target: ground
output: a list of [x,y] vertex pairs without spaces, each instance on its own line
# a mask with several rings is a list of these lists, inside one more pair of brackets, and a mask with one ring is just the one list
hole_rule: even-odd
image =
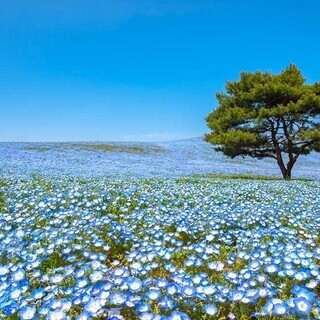
[[[0,319],[159,319],[285,319],[319,318],[320,306],[320,210],[320,181],[310,179],[289,181],[254,176],[207,174],[200,171],[187,174],[158,175],[150,176],[150,168],[146,168],[147,174],[110,174],[93,174],[89,168],[84,172],[74,167],[77,162],[60,162],[47,171],[47,166],[53,151],[23,150],[24,146],[19,149],[26,158],[28,152],[44,154],[49,151],[45,165],[41,168],[40,163],[24,162],[24,168],[18,160],[14,163],[3,162],[0,184]],[[147,155],[136,149],[130,149],[129,153],[139,152],[139,157],[156,158],[168,151],[156,148]],[[101,153],[90,149],[88,157],[96,157]],[[17,146],[6,146],[7,152],[17,151]]]

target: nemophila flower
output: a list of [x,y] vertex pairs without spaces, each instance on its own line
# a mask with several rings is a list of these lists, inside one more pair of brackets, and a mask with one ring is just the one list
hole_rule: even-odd
[[259,297],[259,290],[257,289],[251,289],[247,290],[245,294],[248,299],[250,299],[250,301],[253,301]]
[[25,272],[22,268],[18,268],[17,270],[13,272],[11,276],[13,281],[17,281],[16,282],[23,280],[25,277]]
[[89,283],[89,281],[85,278],[78,278],[75,284],[76,287],[82,288],[86,287]]
[[102,306],[103,300],[98,298],[92,298],[85,304],[84,308],[84,312],[85,311],[94,316],[95,315],[99,312]]
[[299,281],[303,281],[309,279],[310,277],[310,272],[309,272],[305,270],[301,270],[299,271],[294,274],[294,278]]
[[318,267],[312,266],[310,266],[310,274],[314,277],[319,277],[320,275],[320,271],[316,268]]
[[259,297],[263,298],[267,297],[271,295],[271,290],[267,288],[262,288],[258,289],[259,291]]
[[288,269],[283,271],[284,276],[294,277],[296,273],[295,269]]
[[173,284],[169,284],[166,288],[166,290],[167,294],[172,295],[176,294],[178,292],[178,288],[176,284],[172,283]]
[[24,294],[27,290],[29,290],[30,285],[30,281],[26,278],[25,278],[19,282],[19,286],[21,289]]
[[101,292],[102,290],[103,292],[103,284],[101,283],[97,283],[99,284],[95,284],[90,291],[90,294],[94,296],[96,296],[100,294]]
[[139,315],[139,319],[144,320],[153,320],[155,316],[154,314],[148,312],[144,312]]
[[145,296],[150,300],[156,300],[160,297],[161,293],[161,291],[159,289],[155,288],[150,288],[148,292],[146,292]]
[[168,282],[166,279],[160,278],[156,280],[156,286],[160,288],[165,288],[167,286]]
[[265,313],[265,314],[284,315],[288,312],[289,308],[287,304],[283,301],[279,299],[271,299],[267,301],[268,302],[264,305],[263,309]]
[[0,265],[0,277],[1,277],[8,274],[9,273],[9,269],[8,267],[4,265]]
[[56,310],[52,311],[49,311],[47,314],[47,320],[64,320],[66,317],[65,313],[61,310]]
[[207,295],[211,295],[215,293],[217,290],[214,286],[210,285],[212,286],[205,286],[203,289],[203,293]]
[[72,304],[75,305],[80,305],[82,302],[82,296],[77,296],[72,299]]
[[44,305],[38,309],[37,312],[41,315],[46,316],[50,310],[48,306]]
[[195,287],[187,285],[183,287],[182,288],[182,292],[185,296],[189,296],[190,297],[194,295],[195,293]]
[[48,304],[51,309],[56,309],[61,307],[61,300],[57,299],[52,299]]
[[159,302],[159,306],[164,310],[171,310],[175,308],[176,306],[175,302],[170,298],[168,297],[163,297]]
[[10,302],[2,306],[2,309],[5,315],[9,317],[15,314],[19,308],[20,307],[18,303],[16,302],[14,302],[10,301]]
[[313,291],[307,290],[309,289],[303,286],[299,286],[295,285],[292,289],[292,293],[298,298],[305,298],[307,300],[312,302],[315,299],[316,295]]
[[65,276],[61,274],[57,274],[51,277],[50,278],[50,282],[54,284],[58,284],[59,283],[63,280]]
[[81,298],[83,299],[81,299],[82,303],[86,303],[90,300],[91,296],[89,294],[86,293],[82,294]]
[[113,305],[120,305],[124,304],[127,298],[125,294],[118,292],[114,292],[116,293],[111,294],[109,298],[110,299],[110,303]]
[[129,278],[127,281],[127,283],[128,287],[131,292],[139,292],[142,288],[143,283],[142,282],[140,279],[136,278]]
[[173,311],[168,318],[168,319],[173,320],[191,320],[189,316],[186,313],[177,311]]
[[106,299],[110,296],[110,292],[108,291],[101,291],[98,296],[102,299]]
[[273,314],[278,315],[285,315],[288,311],[288,307],[286,303],[284,302],[276,302],[273,307],[273,311],[272,309]]
[[67,312],[71,309],[72,305],[72,302],[70,300],[64,299],[63,299],[61,303],[61,310],[65,312]]
[[268,274],[273,274],[279,271],[279,266],[275,264],[271,264],[266,266],[265,267],[265,272],[270,273]]
[[135,310],[138,312],[143,313],[141,312],[146,312],[150,310],[150,306],[147,302],[143,301],[141,301],[137,303],[135,307]]
[[301,262],[301,266],[304,268],[308,268],[311,264],[312,262],[308,259],[302,259]]
[[309,289],[313,289],[317,287],[318,286],[318,282],[320,281],[314,280],[310,280],[309,283],[306,284],[306,287]]
[[116,277],[120,277],[127,276],[128,274],[126,268],[120,267],[116,269],[113,272]]
[[133,263],[132,263],[130,267],[132,268],[130,269],[139,270],[141,268],[142,264],[139,262],[135,262]]
[[125,283],[125,279],[121,277],[117,277],[116,279],[115,277],[114,284],[119,287],[120,287],[124,285]]
[[198,274],[192,277],[192,282],[197,285],[200,284],[201,280],[202,282],[202,278],[201,275]]
[[247,293],[243,290],[235,290],[231,291],[229,299],[232,301],[237,302],[237,301],[241,301],[245,295]]
[[209,315],[212,316],[216,315],[218,311],[217,307],[211,304],[207,304],[202,308],[204,308],[204,312]]
[[89,277],[92,282],[96,282],[101,280],[103,277],[103,275],[101,271],[94,271]]
[[248,267],[251,271],[256,271],[260,269],[260,265],[259,261],[254,261],[250,263]]
[[88,320],[92,317],[91,316],[88,312],[84,311],[83,312],[75,318],[77,319],[75,320]]
[[260,274],[258,275],[257,276],[257,280],[262,283],[266,281],[266,276],[261,274]]
[[295,307],[294,307],[293,311],[297,314],[302,316],[306,316],[310,314],[312,307],[312,303],[309,301],[304,297],[298,297],[300,298],[295,298],[293,301]]
[[233,281],[237,279],[238,277],[238,276],[237,272],[233,271],[229,271],[224,274],[225,278],[231,281]]
[[36,313],[36,308],[34,307],[26,306],[22,308],[21,309],[19,313],[21,319],[26,320],[33,319]]
[[186,260],[184,264],[185,267],[189,267],[194,266],[195,262],[194,260],[188,259],[190,260]]
[[10,298],[13,299],[18,299],[20,296],[22,292],[22,290],[18,287],[14,288],[13,288],[10,293]]
[[45,295],[46,294],[43,288],[37,288],[39,289],[35,289],[31,292],[30,297],[37,300],[43,298]]

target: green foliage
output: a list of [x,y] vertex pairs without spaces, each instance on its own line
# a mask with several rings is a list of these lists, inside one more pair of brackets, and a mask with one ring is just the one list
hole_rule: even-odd
[[43,260],[40,266],[40,269],[42,273],[47,273],[56,268],[67,266],[69,263],[65,260],[60,252],[55,251],[55,252],[52,253],[48,255],[47,259]]
[[101,143],[97,144],[93,143],[52,143],[54,144],[46,145],[36,144],[30,145],[23,147],[23,150],[30,151],[40,152],[57,151],[61,151],[64,149],[68,149],[72,148],[72,149],[88,151],[95,152],[95,151],[106,152],[114,152],[123,153],[144,155],[157,154],[162,154],[166,151],[162,147],[155,145],[147,145],[149,144],[144,145],[114,144],[109,144]]
[[139,318],[136,314],[132,308],[126,307],[128,308],[125,308],[121,309],[121,315],[125,318],[123,319],[127,319],[138,320]]
[[71,319],[76,319],[76,317],[80,315],[82,311],[82,307],[78,305],[74,305],[70,308],[69,313],[71,317]]
[[209,114],[206,120],[211,132],[205,136],[206,141],[216,145],[216,150],[221,151],[226,155],[231,157],[242,156],[250,156],[258,158],[270,157],[276,160],[285,179],[290,179],[292,168],[300,155],[309,153],[313,150],[320,151],[320,84],[316,83],[311,85],[306,83],[299,69],[293,65],[289,65],[285,70],[278,74],[274,75],[269,72],[263,73],[258,71],[253,73],[242,72],[239,81],[227,82],[225,93],[217,93],[218,106],[213,112]]
[[[195,174],[194,177],[197,178],[203,178],[220,179],[235,180],[233,179],[250,180],[266,180],[275,181],[282,180],[282,178],[277,176],[273,176],[259,175],[247,173],[248,174],[217,174],[213,173],[211,174]],[[311,181],[310,179],[302,178],[292,179],[294,180],[303,181],[308,182],[306,181]],[[199,180],[197,180],[198,182],[199,184]]]
[[0,212],[4,211],[5,209],[5,201],[3,192],[0,191]]
[[2,212],[6,210],[6,201],[5,196],[3,191],[1,191],[1,187],[4,187],[5,185],[5,181],[0,179],[0,212]]

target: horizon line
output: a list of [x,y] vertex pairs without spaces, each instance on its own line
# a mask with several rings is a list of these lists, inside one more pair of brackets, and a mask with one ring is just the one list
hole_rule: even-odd
[[22,143],[33,143],[37,144],[46,143],[67,143],[65,144],[74,143],[161,143],[168,142],[183,141],[196,139],[200,139],[204,141],[203,136],[192,136],[194,137],[177,139],[163,140],[153,140],[155,141],[148,140],[150,141],[144,140],[81,140],[51,141],[5,141],[0,140],[0,143],[11,143],[15,144]]

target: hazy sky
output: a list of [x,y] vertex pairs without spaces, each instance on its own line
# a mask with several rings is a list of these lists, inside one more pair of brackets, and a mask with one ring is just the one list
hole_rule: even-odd
[[205,117],[216,105],[215,92],[223,90],[226,80],[237,79],[241,71],[269,70],[277,73],[291,63],[295,63],[301,68],[309,83],[320,79],[320,25],[319,20],[320,2],[316,0],[282,0],[202,0],[57,0],[53,1],[33,0],[3,0],[0,4],[0,141],[159,140],[167,140],[201,136],[206,132]]

